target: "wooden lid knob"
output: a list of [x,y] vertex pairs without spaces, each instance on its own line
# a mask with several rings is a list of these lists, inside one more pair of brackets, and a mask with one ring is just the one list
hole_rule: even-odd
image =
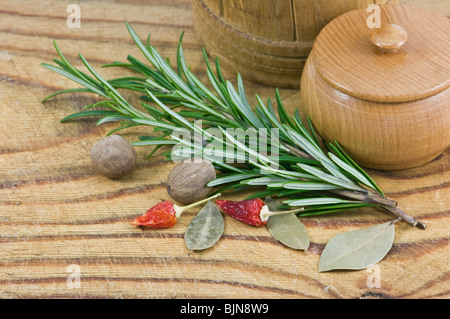
[[375,45],[383,52],[389,53],[396,52],[406,43],[408,37],[407,33],[404,28],[398,25],[394,24],[383,25],[381,28],[375,28],[371,35],[371,42]]
[[[345,13],[325,26],[317,37],[309,59],[316,67],[318,75],[334,88],[352,97],[368,101],[387,103],[406,102],[415,101],[426,98],[444,91],[450,87],[450,19],[438,12],[417,7],[402,5],[381,5],[383,21],[401,26],[407,31],[408,42],[401,46],[406,40],[406,32],[402,41],[391,41],[401,48],[399,52],[376,54],[380,50],[384,50],[371,42],[371,33],[374,32],[374,39],[378,39],[377,34],[382,32],[383,28],[372,30],[367,27],[367,11],[363,8]],[[383,47],[390,47],[386,42]],[[388,28],[396,30],[394,26]]]

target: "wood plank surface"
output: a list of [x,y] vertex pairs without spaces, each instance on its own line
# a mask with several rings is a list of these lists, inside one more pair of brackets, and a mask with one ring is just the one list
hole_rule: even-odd
[[[450,190],[450,149],[425,166],[403,171],[368,171],[389,197],[398,201],[401,208],[427,224],[426,231],[415,229],[402,222],[396,224],[396,235],[393,247],[384,260],[369,270],[318,273],[318,262],[325,244],[336,234],[390,220],[392,216],[371,208],[302,219],[309,233],[312,246],[305,252],[288,249],[273,239],[267,229],[247,226],[225,216],[225,234],[213,248],[201,252],[189,253],[184,242],[184,230],[198,210],[194,209],[184,214],[175,227],[164,230],[143,230],[129,224],[133,219],[161,200],[168,199],[165,182],[173,163],[166,162],[160,152],[151,160],[146,159],[149,148],[137,148],[139,166],[129,175],[119,180],[110,180],[98,174],[91,165],[89,154],[92,145],[107,133],[114,125],[96,126],[94,119],[62,124],[58,121],[96,99],[89,95],[62,95],[42,105],[41,99],[59,89],[75,87],[71,82],[41,67],[40,62],[49,62],[57,56],[50,40],[55,39],[68,59],[80,67],[79,52],[107,78],[124,74],[119,69],[100,69],[101,65],[115,60],[124,61],[128,53],[141,57],[124,27],[127,20],[143,38],[150,32],[153,45],[174,61],[179,36],[184,29],[184,52],[192,70],[202,80],[207,81],[200,44],[194,31],[190,0],[114,1],[77,1],[81,9],[81,28],[67,28],[67,1],[0,1],[0,298],[450,298],[449,272]],[[283,89],[281,95],[290,113],[302,106],[298,90]],[[404,0],[402,2],[432,8],[450,16],[448,1]],[[246,82],[248,96],[274,97],[274,88]],[[123,130],[121,135],[133,142],[146,128]],[[227,194],[227,199],[242,199],[246,194]],[[380,280],[379,285],[373,285],[374,275]],[[78,274],[79,286],[73,279]]]

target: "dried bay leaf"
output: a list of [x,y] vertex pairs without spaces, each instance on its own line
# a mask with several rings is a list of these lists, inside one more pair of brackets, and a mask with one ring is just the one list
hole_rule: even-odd
[[322,253],[319,263],[319,272],[322,272],[337,269],[355,270],[367,268],[381,261],[390,250],[393,244],[395,232],[394,224],[397,220],[389,222],[337,235],[330,240]]
[[[304,250],[308,249],[310,242],[305,226],[301,222],[294,213],[288,213],[290,214],[274,215],[270,217],[266,225],[269,231],[273,237],[288,247],[295,249]],[[266,197],[265,202],[270,211],[279,211],[282,204],[270,197]]]
[[188,226],[185,233],[185,242],[189,250],[203,250],[212,247],[221,237],[224,231],[224,221],[221,213],[216,205],[212,201],[208,201],[207,203],[193,219]]

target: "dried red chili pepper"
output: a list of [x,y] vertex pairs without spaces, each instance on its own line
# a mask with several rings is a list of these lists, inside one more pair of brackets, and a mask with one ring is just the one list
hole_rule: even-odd
[[176,213],[174,208],[174,204],[169,201],[162,201],[148,210],[145,214],[141,216],[136,218],[132,223],[134,225],[145,226],[153,228],[166,228],[171,227],[177,223]]
[[179,206],[169,201],[163,201],[149,209],[146,213],[141,216],[136,218],[131,224],[133,225],[144,226],[152,228],[168,228],[174,226],[177,222],[178,219],[185,210],[192,208],[209,200],[220,196],[220,193],[184,207]]
[[266,224],[268,220],[262,221],[260,215],[261,211],[265,204],[261,199],[257,198],[256,199],[252,199],[240,201],[216,200],[216,204],[227,214],[233,218],[242,222],[255,226],[262,226]]
[[289,211],[278,211],[274,212],[269,210],[268,206],[259,198],[258,198],[240,201],[216,200],[216,204],[227,214],[233,218],[242,222],[258,227],[267,224],[268,218],[271,216],[275,215],[299,212],[303,210],[303,208],[298,209]]

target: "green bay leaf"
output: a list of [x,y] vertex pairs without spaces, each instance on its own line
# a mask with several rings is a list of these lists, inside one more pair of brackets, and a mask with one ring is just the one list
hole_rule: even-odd
[[326,246],[321,256],[319,263],[319,272],[323,272],[337,269],[346,270],[355,270],[364,269],[373,265],[382,260],[392,247],[394,239],[395,231],[394,224],[396,220],[377,225],[366,228],[339,234],[332,238]]
[[[306,229],[302,222],[297,217],[294,213],[287,213],[289,214],[274,215],[269,218],[266,225],[272,236],[283,244],[293,249],[304,250],[308,249],[310,242]],[[280,211],[281,203],[275,200],[270,197],[266,197],[265,202],[270,211]]]
[[221,237],[224,231],[224,221],[221,213],[217,206],[211,201],[209,201],[192,220],[188,226],[185,233],[185,241],[186,245],[189,250],[203,250],[212,247]]

